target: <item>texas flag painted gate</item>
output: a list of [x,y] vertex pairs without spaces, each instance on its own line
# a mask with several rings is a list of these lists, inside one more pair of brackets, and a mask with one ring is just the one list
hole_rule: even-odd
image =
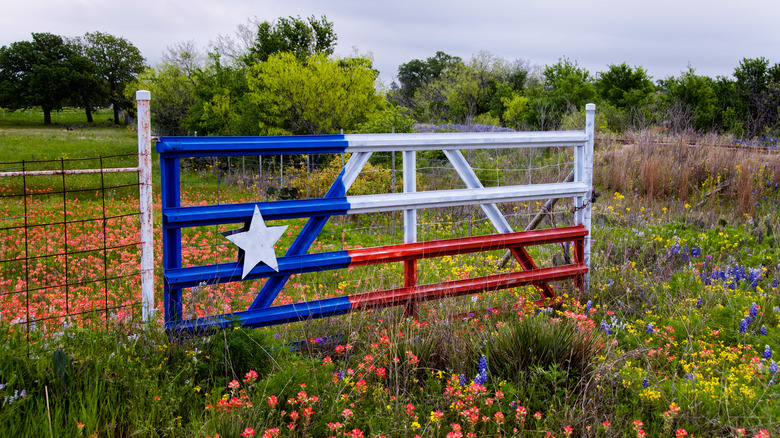
[[[590,256],[590,200],[592,183],[594,121],[595,105],[588,104],[585,131],[494,133],[380,134],[260,137],[161,137],[157,144],[161,164],[165,325],[167,329],[189,331],[226,327],[236,323],[248,326],[264,326],[348,313],[361,308],[406,305],[410,308],[415,302],[516,287],[532,284],[538,287],[544,300],[555,296],[548,282],[573,279],[579,287],[585,288]],[[180,158],[191,157],[289,155],[349,152],[351,157],[323,198],[183,207],[180,203]],[[459,150],[480,149],[546,147],[571,145],[574,149],[574,180],[570,182],[492,187],[484,187]],[[404,287],[394,289],[274,306],[273,302],[291,275],[392,262],[404,262]],[[404,244],[318,253],[307,252],[331,216],[392,211],[404,211]],[[416,260],[426,258],[487,251],[507,248],[522,267],[522,271],[423,285],[417,285]],[[475,204],[479,204],[499,234],[416,243],[416,209]],[[261,278],[268,278],[247,310],[187,320],[182,319],[182,289],[204,284],[216,284]],[[495,203],[574,197],[575,226],[542,230],[514,232]],[[223,233],[238,248],[237,262],[182,267],[182,229],[207,225],[241,223],[243,228]],[[403,155],[404,193],[347,196],[348,191],[373,152],[401,151]],[[466,185],[465,189],[416,192],[416,150],[442,150]],[[574,241],[574,264],[544,268],[537,267],[526,250],[527,246]],[[292,218],[309,218],[283,257],[275,257],[273,246],[286,227],[267,227],[264,222]]]

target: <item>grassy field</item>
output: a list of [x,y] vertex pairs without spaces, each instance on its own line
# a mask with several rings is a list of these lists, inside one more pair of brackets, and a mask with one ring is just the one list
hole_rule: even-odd
[[[171,339],[157,326],[144,331],[131,317],[140,295],[136,280],[119,280],[106,287],[99,283],[73,291],[85,313],[67,320],[59,318],[28,331],[14,291],[21,277],[19,264],[3,263],[0,284],[0,429],[5,436],[81,436],[259,437],[304,436],[364,437],[571,436],[596,437],[771,436],[780,428],[777,349],[780,345],[780,240],[780,155],[706,145],[690,148],[687,141],[623,145],[600,139],[596,152],[596,184],[602,195],[594,206],[593,252],[589,294],[581,295],[569,285],[557,285],[561,301],[553,308],[540,309],[530,303],[538,294],[529,288],[421,304],[415,317],[404,316],[403,309],[387,309],[263,329],[230,329],[206,337]],[[278,302],[290,302],[392,287],[400,279],[400,265],[379,270],[357,269],[294,277]],[[397,242],[402,232],[390,214],[359,219],[336,218],[314,244],[314,252]],[[10,138],[29,146],[46,143],[50,156],[91,156],[65,128],[45,128],[19,119],[0,125],[0,162],[18,159],[6,146]],[[192,289],[186,294],[188,316],[244,307],[261,282]],[[420,216],[425,240],[491,232],[477,212],[425,210]],[[441,258],[421,267],[422,282],[433,282],[492,272],[501,252],[466,258]],[[251,200],[266,195],[262,186],[211,184],[209,175],[190,173],[186,203]],[[228,260],[235,255],[219,238],[220,227],[206,227],[185,233],[185,265]],[[135,150],[135,136],[125,128],[80,127],[95,149]],[[85,277],[105,269],[113,278],[135,268],[137,253],[113,253],[110,265],[102,263],[98,254],[75,270]],[[62,314],[55,290],[34,295],[36,315]],[[89,193],[69,201],[81,215],[100,216],[102,198]],[[19,255],[19,235],[0,231],[4,260]],[[116,240],[138,232],[133,220],[108,224],[108,234]],[[63,274],[43,259],[32,280],[43,284]],[[96,231],[82,224],[72,249],[91,249]],[[57,221],[56,199],[41,198],[39,222]],[[132,192],[109,197],[108,210],[132,209]],[[42,251],[57,251],[58,229],[36,238]],[[110,324],[95,310],[106,304],[127,306],[128,312],[112,315]],[[542,265],[549,266],[560,248],[547,248],[533,254]],[[534,203],[516,206],[518,221],[529,218],[539,207]],[[360,181],[355,190],[377,191],[379,178]],[[4,201],[0,217],[18,217],[19,207]],[[291,220],[291,234],[278,244],[285,247],[302,225]],[[2,193],[16,193],[14,183],[0,182]],[[441,178],[432,178],[425,185],[441,184]],[[374,175],[386,177],[378,163]],[[300,188],[316,183],[313,175]],[[111,137],[102,147],[99,136]]]

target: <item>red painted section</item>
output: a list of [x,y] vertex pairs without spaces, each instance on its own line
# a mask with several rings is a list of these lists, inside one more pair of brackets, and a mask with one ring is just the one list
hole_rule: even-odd
[[[417,260],[404,260],[404,286],[407,288],[412,287],[417,285]],[[405,316],[411,316],[416,315],[417,308],[416,303],[412,302],[407,302],[405,309]]]
[[[525,270],[534,270],[539,269],[524,247],[510,249],[516,259]],[[539,282],[534,285],[540,289],[543,298],[551,298],[555,296],[555,294],[550,285],[545,282]]]
[[584,276],[588,269],[583,265],[568,265],[503,274],[495,274],[490,276],[425,285],[407,287],[347,296],[354,310],[369,307],[387,307],[447,297],[451,297],[523,286],[544,281],[563,280]]
[[522,246],[564,242],[582,239],[587,235],[587,230],[582,226],[558,228],[482,236],[405,244],[380,247],[348,250],[353,266],[359,266],[419,259],[510,248],[517,248]]

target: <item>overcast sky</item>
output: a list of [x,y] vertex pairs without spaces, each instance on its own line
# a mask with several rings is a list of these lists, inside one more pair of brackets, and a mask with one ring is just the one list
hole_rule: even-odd
[[0,46],[31,38],[31,32],[48,32],[70,37],[94,31],[101,31],[126,38],[139,48],[150,64],[158,63],[167,47],[179,42],[194,40],[203,49],[219,35],[233,35],[239,25],[254,17],[262,21],[284,16],[328,16],[338,36],[337,55],[350,55],[355,47],[359,53],[371,53],[385,83],[396,77],[398,65],[416,58],[425,59],[440,50],[467,60],[475,53],[485,50],[508,60],[523,59],[538,65],[552,64],[563,56],[575,61],[595,75],[611,64],[625,63],[644,67],[655,80],[678,75],[690,65],[700,74],[714,77],[719,75],[730,76],[742,58],[765,57],[773,63],[780,62],[780,0],[661,0],[640,2],[627,0],[535,0],[403,0],[387,1],[365,0],[128,0],[2,0],[6,5],[0,18]]

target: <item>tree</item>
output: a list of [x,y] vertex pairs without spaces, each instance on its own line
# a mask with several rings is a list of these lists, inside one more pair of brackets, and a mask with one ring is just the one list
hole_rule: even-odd
[[63,104],[71,97],[74,78],[78,65],[75,58],[76,52],[62,37],[48,33],[32,33],[33,40],[16,42],[7,47],[0,48],[0,105],[13,110],[40,106],[44,114],[44,124],[51,124],[51,112],[62,108]]
[[740,117],[749,137],[760,135],[765,131],[774,127],[778,120],[778,107],[780,103],[780,64],[769,67],[769,61],[762,57],[754,59],[744,58],[736,69],[734,75],[736,79],[735,90],[740,113]]
[[280,134],[317,134],[336,133],[340,130],[353,131],[361,124],[371,119],[383,106],[384,100],[377,92],[375,83],[378,73],[372,67],[370,60],[362,57],[356,58],[332,59],[323,54],[317,54],[301,62],[293,53],[279,53],[269,57],[267,61],[253,66],[249,70],[248,82],[252,99],[263,111],[260,127],[261,134],[271,135]]
[[600,74],[597,83],[598,92],[603,99],[615,106],[622,109],[628,109],[646,105],[648,100],[652,95],[654,91],[654,86],[651,79],[643,68],[639,67],[632,68],[625,63],[618,65],[609,65],[607,71]]
[[558,109],[562,112],[566,110],[566,106],[573,106],[577,109],[583,108],[585,104],[591,102],[596,96],[596,90],[593,79],[588,71],[578,66],[577,62],[571,62],[568,58],[563,58],[557,63],[544,69],[544,88],[559,107]]
[[125,89],[125,95],[128,100],[132,99],[136,90],[144,89],[151,92],[152,99],[150,105],[152,123],[160,135],[182,135],[187,133],[184,123],[191,107],[196,104],[195,86],[190,78],[176,65],[164,63],[153,68],[148,68],[138,75],[135,81],[128,85]]
[[334,50],[337,38],[333,28],[333,23],[328,21],[324,15],[319,20],[312,16],[305,21],[299,17],[279,18],[273,23],[265,21],[258,25],[257,34],[254,45],[250,49],[250,62],[265,62],[274,54],[287,52],[293,54],[298,60],[304,60],[316,54],[331,55]]
[[660,82],[666,93],[665,112],[666,123],[673,130],[680,131],[692,128],[700,132],[708,132],[715,129],[716,97],[712,79],[708,77],[696,75],[693,67],[689,67],[688,71],[684,73],[678,78],[671,78]]
[[119,124],[119,110],[131,104],[125,97],[124,90],[127,84],[131,83],[144,68],[144,59],[139,50],[131,43],[123,38],[100,32],[86,33],[83,38],[84,52],[96,67],[97,74],[104,80],[109,91],[109,99],[113,106],[114,114],[114,123]]
[[414,59],[400,66],[398,72],[398,80],[400,83],[400,88],[398,88],[399,100],[402,105],[409,106],[416,92],[421,88],[431,84],[448,71],[462,64],[462,59],[456,56],[452,56],[438,50],[435,55],[424,60]]

